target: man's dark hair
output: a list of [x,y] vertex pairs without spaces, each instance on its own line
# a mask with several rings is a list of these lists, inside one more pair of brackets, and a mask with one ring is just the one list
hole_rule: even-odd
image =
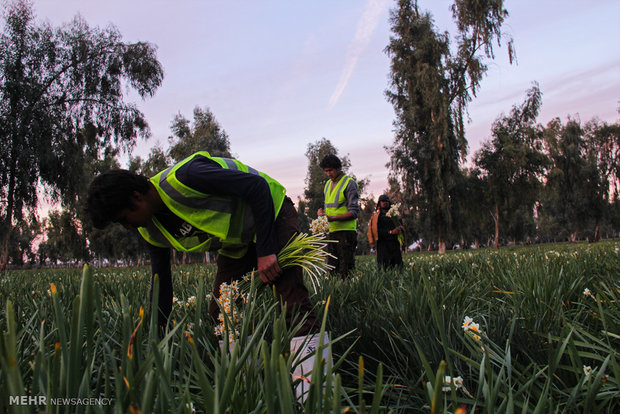
[[103,228],[116,219],[119,213],[126,208],[131,209],[134,207],[131,197],[135,191],[144,194],[148,193],[150,187],[148,178],[144,176],[121,169],[115,169],[103,173],[96,177],[91,183],[88,190],[87,204],[86,211],[96,228]]
[[336,155],[332,154],[328,154],[322,159],[320,163],[320,167],[324,169],[327,168],[337,169],[338,170],[342,168],[342,164],[341,161]]

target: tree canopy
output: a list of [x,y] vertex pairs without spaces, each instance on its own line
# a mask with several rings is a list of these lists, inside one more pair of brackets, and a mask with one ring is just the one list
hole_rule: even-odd
[[169,139],[171,143],[169,154],[173,161],[177,162],[198,151],[208,151],[212,156],[223,157],[231,157],[229,139],[227,133],[223,130],[213,114],[209,109],[202,109],[197,106],[193,112],[193,123],[180,114],[176,115],[171,125],[171,129],[173,134]]
[[0,169],[0,221],[3,248],[0,272],[6,264],[7,235],[15,220],[20,221],[25,211],[32,211],[37,207],[39,185],[44,185],[52,199],[67,203],[74,202],[84,182],[67,173],[76,165],[82,166],[88,153],[96,153],[112,146],[130,150],[138,137],[146,137],[149,133],[147,122],[135,104],[125,101],[123,91],[126,86],[134,89],[143,98],[153,95],[163,80],[163,70],[156,56],[156,49],[152,44],[142,42],[124,43],[116,27],[109,26],[104,29],[92,28],[80,17],[59,28],[37,24],[31,4],[24,0],[17,0],[7,6],[4,16],[4,26],[0,38]]
[[[457,24],[456,50],[450,49],[450,37],[448,33],[438,33],[430,13],[420,11],[417,1],[399,0],[398,5],[391,13],[392,36],[386,50],[391,59],[390,88],[386,92],[387,99],[393,106],[396,113],[394,145],[389,148],[391,156],[391,168],[402,183],[407,198],[416,199],[438,237],[440,252],[445,251],[445,236],[451,221],[450,204],[460,171],[459,164],[468,151],[464,131],[464,120],[468,103],[473,97],[487,68],[483,61],[487,58],[493,58],[493,45],[501,41],[501,27],[507,14],[502,1],[488,0],[456,0],[452,6],[453,17]],[[512,41],[508,41],[509,57],[513,56]]]
[[598,147],[591,142],[596,139],[597,133],[587,135],[584,129],[578,121],[570,119],[564,126],[559,119],[554,119],[548,125],[545,131],[545,140],[552,163],[552,167],[547,174],[545,186],[545,196],[542,203],[542,215],[552,215],[554,219],[567,233],[569,241],[575,241],[576,233],[582,231],[589,225],[598,226],[606,211],[606,201],[610,189],[599,170],[597,161],[601,158]]
[[539,178],[543,175],[547,162],[546,156],[542,153],[542,126],[535,123],[542,103],[540,89],[536,83],[527,92],[527,97],[521,105],[513,107],[509,115],[503,115],[497,118],[492,127],[492,139],[485,142],[480,150],[476,153],[475,164],[484,172],[488,187],[488,197],[492,206],[491,214],[495,223],[495,247],[499,247],[499,230],[501,221],[507,235],[515,239],[522,239],[525,233],[524,225],[534,225],[533,211],[535,203],[539,198],[539,192],[541,185]]

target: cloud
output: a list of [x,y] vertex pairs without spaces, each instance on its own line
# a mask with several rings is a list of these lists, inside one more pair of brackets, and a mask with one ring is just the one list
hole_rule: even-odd
[[363,13],[358,23],[355,35],[349,46],[347,53],[344,67],[337,86],[332,94],[328,106],[328,110],[334,107],[345,89],[356,66],[358,60],[369,44],[373,33],[389,1],[390,0],[368,0]]

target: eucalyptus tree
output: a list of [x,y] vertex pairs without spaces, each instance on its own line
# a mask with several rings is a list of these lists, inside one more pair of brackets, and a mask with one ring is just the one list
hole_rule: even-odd
[[[410,198],[418,197],[421,209],[428,218],[437,235],[440,252],[445,252],[445,236],[451,220],[450,209],[451,198],[460,172],[459,167],[467,152],[464,123],[467,113],[467,105],[475,95],[487,67],[484,60],[494,57],[493,50],[495,42],[501,47],[502,25],[508,14],[501,0],[456,0],[451,7],[457,30],[455,50],[450,49],[450,37],[448,32],[439,33],[429,12],[420,12],[417,0],[398,0],[398,5],[391,13],[390,21],[393,34],[386,50],[391,59],[390,88],[386,92],[387,99],[393,106],[396,113],[394,144],[389,150],[391,156],[390,167],[400,178],[403,187]],[[508,51],[511,62],[513,57],[512,39],[508,39]]]
[[[617,208],[620,198],[620,121],[611,124],[594,119],[586,123],[584,128],[587,150],[596,166],[600,179],[601,193],[603,201],[604,211],[601,216],[608,216],[609,222],[613,221],[614,208]],[[594,238],[598,241],[600,237],[600,223],[597,221]],[[620,227],[615,226],[615,229],[620,229]]]
[[32,264],[36,264],[36,253],[34,249],[37,240],[41,234],[41,225],[37,217],[33,213],[25,219],[13,226],[10,236],[10,240],[8,253],[8,257],[12,265],[17,266],[21,266],[27,263]]
[[558,117],[550,122],[545,130],[545,140],[549,156],[552,162],[552,167],[546,176],[545,193],[541,213],[552,216],[566,231],[569,242],[575,242],[579,233],[585,231],[590,225],[596,231],[607,209],[606,196],[609,192],[609,187],[605,182],[598,167],[599,154],[591,149],[596,148],[588,145],[587,136],[579,121],[570,118],[564,126]]
[[615,199],[620,193],[620,121],[610,124],[599,120],[595,118],[585,124],[584,128],[587,150],[596,160],[597,168],[600,174],[603,186],[609,188],[609,192],[605,194],[605,199],[609,201]]
[[170,157],[166,153],[160,146],[157,145],[152,147],[147,158],[144,160],[139,156],[130,158],[128,168],[128,170],[149,177],[154,176],[167,168],[171,165]]
[[466,246],[473,245],[474,248],[479,248],[481,241],[486,242],[492,232],[493,227],[491,216],[485,212],[490,211],[492,200],[489,199],[489,180],[478,167],[463,169],[461,177],[457,186],[452,204],[452,216],[455,222],[452,233],[457,237],[461,245]]
[[40,244],[40,253],[45,255],[55,264],[59,260],[65,263],[71,262],[84,256],[85,245],[80,234],[79,223],[74,214],[68,210],[51,211],[45,221],[44,229],[46,240]]
[[163,70],[156,57],[156,48],[147,42],[124,43],[118,30],[111,25],[104,29],[92,28],[80,17],[58,28],[45,24],[37,25],[31,4],[25,0],[18,0],[7,5],[4,11],[4,26],[0,35],[0,247],[0,272],[5,268],[8,248],[8,235],[13,224],[22,220],[25,212],[36,210],[40,185],[44,187],[52,200],[64,203],[74,203],[84,184],[74,172],[74,168],[83,166],[87,152],[96,153],[110,146],[130,150],[138,137],[148,137],[148,126],[144,116],[134,103],[125,102],[124,93],[125,87],[134,89],[143,99],[153,95],[163,80]]
[[230,144],[227,133],[223,130],[213,114],[208,108],[202,109],[199,107],[195,107],[193,113],[193,123],[180,114],[177,114],[173,120],[171,125],[171,129],[173,134],[169,139],[171,146],[168,154],[173,161],[177,162],[198,151],[208,151],[212,156],[225,157],[231,157]]
[[536,121],[542,102],[540,89],[536,83],[527,92],[527,97],[521,105],[514,105],[509,115],[502,115],[495,120],[492,127],[492,139],[483,143],[482,148],[475,154],[475,162],[486,177],[489,189],[488,195],[491,215],[495,224],[494,247],[499,247],[500,228],[502,224],[506,235],[514,240],[522,240],[535,229],[534,218],[534,210],[542,186],[541,181],[548,161],[543,151],[543,129]]

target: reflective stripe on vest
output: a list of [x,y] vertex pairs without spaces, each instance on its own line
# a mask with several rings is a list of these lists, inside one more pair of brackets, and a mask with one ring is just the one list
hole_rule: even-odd
[[[335,216],[344,214],[348,212],[347,204],[347,200],[345,196],[345,190],[349,183],[354,179],[344,174],[332,190],[332,180],[327,181],[324,187],[325,203],[325,214],[329,216]],[[330,231],[356,230],[357,224],[357,219],[350,219],[352,220],[340,221],[333,221],[329,222]]]
[[188,252],[205,251],[212,247],[221,246],[219,252],[226,256],[235,258],[240,257],[247,251],[248,244],[255,239],[255,222],[250,206],[238,197],[218,196],[202,193],[183,184],[176,177],[176,170],[196,157],[206,157],[218,163],[222,168],[238,170],[263,177],[269,185],[274,205],[276,218],[285,196],[285,188],[270,177],[236,160],[218,157],[211,157],[207,151],[201,151],[152,177],[150,181],[155,187],[166,205],[174,214],[206,234],[176,239],[154,218],[147,228],[139,228],[141,235],[151,244],[162,247],[172,247],[178,250]]

